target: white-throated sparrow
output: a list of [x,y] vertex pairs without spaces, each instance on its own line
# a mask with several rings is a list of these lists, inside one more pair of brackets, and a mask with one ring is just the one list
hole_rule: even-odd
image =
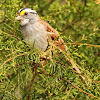
[[44,51],[49,47],[47,46],[51,43],[49,43],[49,39],[54,40],[55,40],[55,44],[57,44],[61,49],[65,49],[64,45],[63,44],[63,40],[60,38],[57,39],[57,38],[59,35],[60,34],[49,25],[49,24],[42,20],[40,18],[36,11],[32,10],[29,8],[23,8],[19,10],[18,13],[18,17],[17,15],[16,20],[20,20],[21,24],[21,32],[23,36],[23,38],[25,41],[27,43],[34,46],[34,48],[41,50],[39,51]]

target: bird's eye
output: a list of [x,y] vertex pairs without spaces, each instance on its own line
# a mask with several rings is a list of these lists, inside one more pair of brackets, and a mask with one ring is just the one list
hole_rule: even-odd
[[28,15],[27,11],[26,13],[25,11],[24,15]]

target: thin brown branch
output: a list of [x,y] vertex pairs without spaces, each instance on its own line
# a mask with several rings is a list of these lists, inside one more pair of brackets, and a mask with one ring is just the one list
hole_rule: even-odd
[[78,45],[84,45],[92,47],[96,47],[100,48],[100,45],[96,45],[84,43],[63,43],[67,45],[69,44]]
[[[56,46],[54,45],[57,49],[61,51],[68,57],[70,62],[75,69],[76,71],[73,70],[75,72],[80,75],[82,75],[80,77],[83,82],[87,85],[87,82],[85,80],[86,77],[85,76],[81,74],[81,72],[78,67],[78,66],[70,56],[69,54],[71,54],[69,52],[67,53],[64,51],[60,49]],[[87,44],[90,46],[99,47],[98,45]],[[88,78],[89,80],[94,81],[100,83],[100,81],[98,81],[91,79]],[[71,70],[72,70],[71,68],[67,67],[68,68]],[[70,44],[69,42],[68,44]],[[65,44],[66,44],[66,43],[65,42]],[[74,44],[74,43],[73,42],[73,44]],[[80,43],[79,42],[79,44],[80,44]]]
[[1,66],[0,69],[8,62],[20,56],[28,54],[26,53],[22,53],[24,54],[17,55],[5,61],[4,62]]
[[41,64],[40,66],[44,72],[46,75],[47,73],[47,72],[43,67]]
[[0,20],[0,24],[4,22],[9,22],[11,20]]
[[6,33],[12,37],[16,38],[18,40],[22,40],[16,36],[12,34]]
[[17,39],[18,40],[19,40],[21,39],[16,36],[15,35],[4,32],[1,30],[0,31],[1,31],[0,35],[1,33],[6,34]]
[[97,98],[99,97],[97,97],[92,94],[88,93],[85,91],[74,85],[70,82],[67,80],[63,78],[59,78],[64,81],[65,81],[73,87],[86,94],[91,97]]
[[[67,57],[69,59],[69,61],[72,64],[73,68],[75,68],[76,71],[81,74],[81,72],[78,67],[80,66],[75,63],[74,60],[70,57],[70,52],[66,50],[65,52],[64,50],[62,50],[55,45],[53,46],[62,52],[61,52],[64,53]],[[85,83],[85,85],[87,85],[87,82],[85,81],[85,77],[84,77],[82,75],[80,76],[80,79]],[[67,47],[66,48],[67,49]],[[66,51],[67,51],[67,52]]]
[[62,65],[76,73],[80,75],[81,75],[89,80],[94,81],[100,83],[100,81],[98,81],[88,78],[80,73],[79,73],[71,68],[64,64],[59,61],[57,61],[53,60],[53,61]]

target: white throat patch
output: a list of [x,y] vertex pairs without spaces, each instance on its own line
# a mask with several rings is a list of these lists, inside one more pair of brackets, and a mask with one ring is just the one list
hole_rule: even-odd
[[22,19],[21,22],[21,26],[22,26],[26,25],[29,21],[29,19]]

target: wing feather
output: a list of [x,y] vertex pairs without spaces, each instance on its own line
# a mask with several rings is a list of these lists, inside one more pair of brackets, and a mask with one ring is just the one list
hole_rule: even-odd
[[43,24],[46,28],[48,34],[48,38],[49,37],[53,40],[55,40],[55,44],[61,49],[64,50],[65,48],[64,42],[63,39],[62,40],[59,36],[59,33],[51,26],[46,22],[40,19],[39,18],[39,22]]

